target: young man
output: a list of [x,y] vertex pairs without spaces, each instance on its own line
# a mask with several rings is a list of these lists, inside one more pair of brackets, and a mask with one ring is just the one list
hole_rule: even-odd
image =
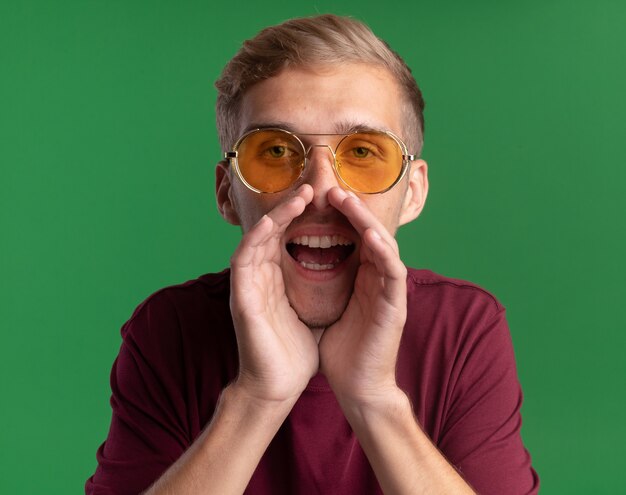
[[122,330],[124,341],[112,374],[113,416],[109,437],[98,451],[98,469],[86,486],[86,493],[170,493],[333,493],[446,493],[517,494],[537,492],[538,480],[519,436],[521,395],[503,307],[490,294],[471,284],[403,266],[394,236],[398,227],[415,219],[422,211],[428,190],[427,164],[419,158],[423,134],[423,103],[419,89],[404,62],[362,24],[347,18],[323,16],[292,21],[267,29],[248,42],[228,64],[218,83],[218,129],[226,157],[216,168],[217,208],[228,222],[242,227],[243,235],[229,270],[157,292],[141,305]]

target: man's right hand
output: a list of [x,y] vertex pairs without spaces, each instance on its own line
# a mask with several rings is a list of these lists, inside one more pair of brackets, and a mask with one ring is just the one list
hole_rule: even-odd
[[287,299],[280,265],[283,233],[292,220],[303,212],[314,196],[310,185],[305,185],[259,220],[243,237],[231,260],[231,310],[238,343],[240,367],[236,381],[224,389],[211,422],[185,453],[150,489],[147,494],[182,494],[213,493],[222,495],[243,493],[264,452],[300,395],[319,368],[319,354],[316,340],[311,331],[298,318]]
[[292,220],[301,214],[313,198],[313,190],[308,184],[297,189],[294,195],[282,202],[259,220],[243,237],[231,260],[231,288],[230,305],[238,344],[240,369],[237,380],[231,386],[252,399],[264,401],[295,402],[319,367],[319,355],[317,343],[310,329],[301,322],[287,299],[280,263],[282,254],[282,236]]

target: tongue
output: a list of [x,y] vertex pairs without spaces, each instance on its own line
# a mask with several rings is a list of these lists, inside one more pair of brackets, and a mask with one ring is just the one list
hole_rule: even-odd
[[290,253],[298,262],[313,263],[322,265],[331,264],[336,264],[344,260],[351,252],[352,246],[339,245],[328,248],[309,248],[311,247],[295,244],[290,244],[288,247]]

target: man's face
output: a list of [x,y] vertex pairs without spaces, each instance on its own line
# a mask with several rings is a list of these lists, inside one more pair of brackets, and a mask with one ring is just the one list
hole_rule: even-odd
[[[313,69],[288,69],[251,87],[243,97],[239,134],[256,127],[281,127],[299,134],[346,133],[357,126],[390,131],[404,139],[402,124],[402,98],[396,82],[386,70],[364,64],[345,64]],[[287,229],[281,243],[281,265],[287,297],[300,319],[312,328],[327,327],[341,317],[351,295],[360,261],[359,252],[362,242],[357,232],[346,217],[328,203],[327,194],[330,188],[341,185],[333,169],[333,156],[326,147],[313,147],[310,153],[302,181],[312,185],[314,197],[301,216],[295,219]],[[419,187],[427,188],[425,163],[417,160],[402,181],[384,194],[360,195],[361,199],[390,233],[395,234],[398,226],[413,219],[419,212],[405,213],[407,205]],[[217,179],[229,181],[228,198],[217,196],[221,211],[223,201],[230,201],[237,217],[226,219],[241,226],[245,234],[268,212],[292,193],[296,186],[280,193],[262,194],[251,191],[233,174],[219,174]],[[333,150],[340,138],[303,136],[302,140],[307,147],[313,144],[329,144]],[[422,203],[426,193],[424,189],[419,199]]]

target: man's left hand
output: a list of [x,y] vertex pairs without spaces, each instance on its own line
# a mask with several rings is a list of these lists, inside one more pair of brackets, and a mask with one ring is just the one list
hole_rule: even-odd
[[406,318],[406,268],[400,259],[398,246],[393,236],[357,196],[339,188],[333,188],[327,193],[330,204],[347,217],[361,237],[360,254],[360,265],[355,282],[354,290],[344,314],[337,322],[325,330],[320,343],[320,368],[327,378],[341,404],[363,405],[380,400],[398,391],[395,374],[398,349]]

